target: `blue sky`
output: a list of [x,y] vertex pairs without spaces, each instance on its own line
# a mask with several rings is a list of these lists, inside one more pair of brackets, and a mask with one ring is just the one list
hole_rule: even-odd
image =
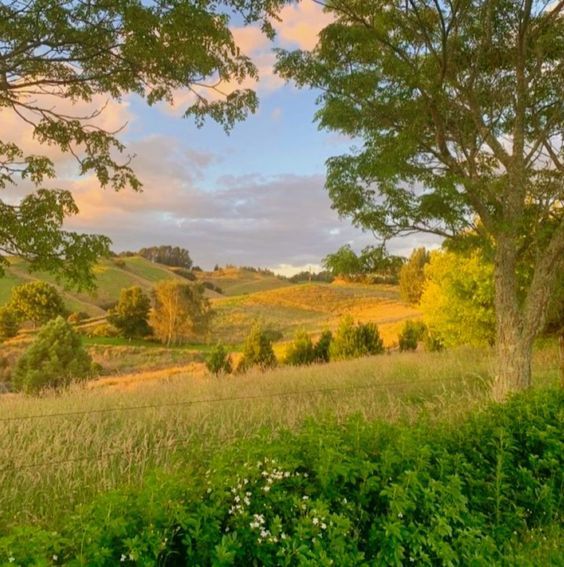
[[[179,92],[174,108],[160,104],[150,109],[140,98],[130,97],[122,101],[110,101],[102,117],[103,125],[109,129],[124,126],[120,138],[135,157],[133,166],[144,185],[143,193],[123,191],[118,194],[102,190],[93,178],[76,178],[67,156],[53,156],[59,164],[57,186],[72,189],[81,212],[67,224],[76,230],[106,234],[112,238],[116,251],[160,244],[172,244],[187,248],[196,263],[206,268],[225,263],[268,267],[287,274],[309,267],[318,268],[323,256],[348,243],[358,250],[375,242],[372,235],[363,233],[337,217],[324,190],[326,158],[348,151],[351,142],[332,132],[320,132],[313,121],[316,93],[288,85],[273,74],[274,46],[255,28],[234,28],[233,33],[242,50],[254,59],[261,76],[259,84],[244,84],[257,89],[261,108],[227,136],[221,127],[210,121],[199,130],[191,120],[180,118],[189,103],[186,93]],[[311,0],[284,9],[281,22],[277,27],[277,46],[310,49],[315,45],[318,31],[328,23],[328,16]],[[391,252],[407,255],[414,246],[432,243],[428,238],[411,237],[391,244]]]

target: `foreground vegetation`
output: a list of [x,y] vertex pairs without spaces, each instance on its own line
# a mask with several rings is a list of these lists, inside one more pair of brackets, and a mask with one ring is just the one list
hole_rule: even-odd
[[[478,564],[535,565],[530,559],[531,545],[541,565],[557,565],[564,447],[559,427],[564,398],[560,389],[542,389],[525,393],[503,405],[491,405],[477,412],[455,415],[451,407],[439,420],[422,419],[390,425],[379,420],[372,422],[339,407],[344,424],[336,417],[311,420],[295,432],[264,430],[219,451],[207,459],[183,461],[188,454],[194,457],[194,440],[186,428],[180,439],[186,444],[181,453],[164,459],[169,464],[129,487],[95,496],[92,501],[42,528],[36,516],[34,526],[18,513],[0,538],[0,562],[17,564],[129,565],[248,565],[252,563],[271,565],[459,565]],[[111,461],[98,470],[96,454],[86,464],[54,465],[74,489],[78,480],[88,490],[86,466],[105,475]],[[132,477],[149,445],[149,422],[145,420],[145,445],[121,446],[122,476]],[[99,435],[108,430],[107,416],[97,416]],[[437,405],[436,394],[419,398]],[[385,414],[388,404],[379,402],[380,414]],[[34,499],[45,497],[37,485]],[[35,484],[45,483],[36,470]],[[45,507],[32,508],[45,515]],[[18,487],[25,495],[27,486]]]

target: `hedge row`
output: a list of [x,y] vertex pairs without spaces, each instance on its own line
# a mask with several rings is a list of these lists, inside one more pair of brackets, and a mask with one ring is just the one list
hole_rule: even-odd
[[258,440],[229,448],[215,458],[207,472],[186,471],[183,475],[154,474],[142,489],[109,493],[75,512],[59,532],[29,526],[12,528],[11,532],[0,537],[0,563],[15,565],[244,565],[458,565],[517,564],[510,550],[526,531],[559,524],[561,518],[564,445],[561,432],[563,391],[545,390],[518,395],[503,405],[492,405],[462,422],[438,424],[420,422],[417,427],[368,422],[356,417],[343,426],[332,423],[308,423],[297,433],[286,432],[274,441]]

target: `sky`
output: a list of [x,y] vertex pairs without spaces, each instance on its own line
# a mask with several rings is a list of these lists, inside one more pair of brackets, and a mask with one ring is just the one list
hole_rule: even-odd
[[[164,104],[148,107],[140,98],[128,97],[120,102],[110,101],[100,119],[102,126],[112,129],[123,127],[119,137],[127,146],[127,153],[135,155],[132,166],[144,185],[141,193],[125,190],[118,193],[102,189],[93,177],[76,178],[69,156],[53,155],[58,167],[57,187],[72,190],[81,212],[67,223],[67,227],[77,231],[104,234],[112,238],[114,251],[136,250],[144,246],[170,244],[187,248],[195,264],[207,270],[216,264],[250,265],[269,268],[286,275],[305,269],[320,270],[321,258],[348,243],[357,251],[367,245],[377,243],[373,235],[352,227],[349,220],[338,218],[324,189],[326,159],[347,152],[352,142],[333,132],[320,131],[313,121],[317,93],[287,84],[273,73],[274,46],[309,49],[315,45],[318,33],[330,20],[312,0],[305,0],[298,5],[287,6],[281,14],[282,21],[276,26],[277,38],[274,45],[255,27],[234,28],[233,33],[242,50],[251,57],[259,69],[259,83],[246,85],[256,89],[260,99],[260,109],[227,135],[221,127],[209,120],[201,130],[181,116],[187,105],[186,95],[180,92],[173,107]],[[438,243],[430,236],[418,235],[392,241],[388,248],[394,254],[408,255],[413,247]],[[17,141],[24,147],[34,143],[20,127]]]

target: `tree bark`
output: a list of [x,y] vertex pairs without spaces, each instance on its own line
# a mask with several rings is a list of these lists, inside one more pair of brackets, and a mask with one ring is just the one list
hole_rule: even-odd
[[497,330],[496,334],[497,362],[496,374],[492,393],[495,399],[502,400],[511,392],[529,387],[531,383],[532,336],[528,329],[524,329],[522,314],[517,293],[517,255],[514,243],[508,236],[500,236],[497,241],[495,263],[495,303]]

